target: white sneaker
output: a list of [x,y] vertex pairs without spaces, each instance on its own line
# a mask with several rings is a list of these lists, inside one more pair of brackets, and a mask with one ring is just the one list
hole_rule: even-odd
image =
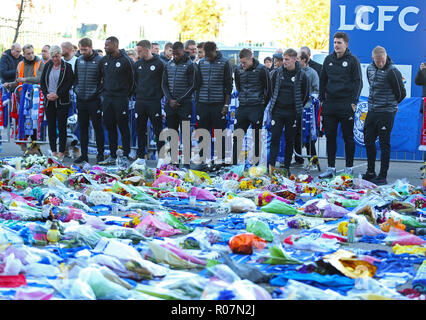
[[349,175],[353,175],[353,167],[346,167],[344,171],[345,174]]
[[328,167],[326,171],[318,176],[320,177],[318,178],[322,179],[327,178],[331,178],[336,175],[336,170],[337,169]]

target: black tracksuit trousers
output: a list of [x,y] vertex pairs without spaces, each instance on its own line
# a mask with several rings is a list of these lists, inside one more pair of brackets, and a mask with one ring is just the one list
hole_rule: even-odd
[[379,175],[380,178],[386,178],[389,167],[391,147],[390,138],[396,112],[368,112],[364,125],[364,140],[366,148],[368,165],[367,172],[371,173],[375,172],[376,151],[376,140],[379,136],[379,144],[381,152],[381,165]]
[[109,146],[111,158],[112,157],[116,158],[116,153],[118,146],[118,139],[117,126],[120,131],[123,149],[123,155],[128,157],[130,153],[130,140],[129,117],[129,101],[128,97],[111,97],[105,96],[103,100],[103,119],[108,132]]
[[162,116],[161,100],[146,100],[142,101],[140,100],[136,100],[135,108],[136,126],[137,127],[138,145],[137,156],[143,159],[146,153],[147,141],[147,122],[149,117],[154,133],[156,140],[156,146],[159,155],[161,149],[164,144],[164,141],[160,141],[159,137],[162,130],[163,129]]
[[[190,127],[191,118],[192,118],[193,103],[192,99],[187,99],[189,100],[183,102],[177,109],[172,109],[169,105],[167,100],[165,107],[166,117],[166,124],[168,129],[172,129],[179,133],[179,127],[182,135],[183,122],[187,121]],[[185,164],[189,164],[191,159],[192,144],[192,140],[190,135],[190,141],[184,141],[185,137],[182,136],[183,153],[185,156],[185,148],[189,146],[189,159],[183,159]]]
[[284,167],[289,169],[291,162],[296,134],[297,120],[297,115],[295,111],[283,110],[284,109],[275,108],[272,113],[271,126],[271,137],[270,150],[269,163],[271,166],[275,166],[276,160],[278,154],[283,128],[285,128],[285,144]]
[[[237,109],[235,119],[234,132],[238,129],[242,129],[246,135],[248,129],[250,125],[254,131],[254,157],[259,160],[260,156],[260,133],[263,125],[264,105],[244,106],[240,105]],[[244,141],[239,141],[234,135],[233,140],[233,164],[238,164],[238,156],[240,155]],[[252,164],[257,165],[257,162]]]
[[80,137],[81,155],[87,157],[88,155],[89,131],[89,123],[91,120],[95,135],[96,143],[98,155],[104,155],[104,133],[102,123],[102,110],[100,97],[96,99],[86,101],[77,99],[78,119],[79,126],[80,132]]
[[[222,130],[226,129],[227,122],[226,115],[223,116],[221,112],[225,104],[221,103],[208,103],[210,104],[202,103],[198,103],[196,110],[197,115],[198,129],[205,129],[211,132],[211,137],[213,137],[212,128]],[[218,157],[217,161],[224,163],[225,157],[226,146],[225,145],[225,136],[222,139],[222,147],[220,151],[221,155]],[[204,157],[202,149],[200,152],[200,157]],[[210,159],[210,155],[206,155],[206,159]],[[200,136],[199,143],[204,139]]]

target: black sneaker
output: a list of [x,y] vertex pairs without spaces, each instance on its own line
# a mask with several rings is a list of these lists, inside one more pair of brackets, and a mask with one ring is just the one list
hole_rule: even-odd
[[183,168],[186,169],[188,169],[189,171],[190,167],[190,164],[183,164]]
[[88,157],[83,155],[81,155],[81,156],[77,158],[74,162],[76,164],[80,164],[84,162],[89,162]]
[[98,164],[103,161],[104,161],[104,155],[102,154],[98,154],[96,158],[97,164]]
[[102,161],[97,164],[102,165],[115,165],[116,163],[117,158],[116,158],[109,156],[108,158],[103,161]]
[[370,182],[377,177],[375,172],[371,173],[372,172],[366,172],[366,173],[362,175],[362,179],[365,180],[370,181]]
[[377,177],[371,180],[370,182],[371,182],[378,186],[385,185],[387,184],[387,182],[386,178],[380,177],[382,176],[377,176]]

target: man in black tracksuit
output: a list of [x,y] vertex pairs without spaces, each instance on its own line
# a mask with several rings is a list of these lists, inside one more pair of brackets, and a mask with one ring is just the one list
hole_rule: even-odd
[[[206,129],[212,132],[212,128],[222,130],[226,129],[227,121],[227,117],[233,86],[233,69],[229,60],[224,57],[221,52],[217,50],[215,42],[205,42],[204,47],[205,57],[200,60],[197,69],[198,88],[197,91],[197,104],[196,109],[198,124],[198,128]],[[225,139],[223,136],[222,143],[222,147],[220,159],[216,159],[213,169],[219,169],[224,162],[225,156]],[[210,159],[210,155],[207,155],[206,159]],[[203,157],[202,151],[199,156]]]
[[335,163],[337,144],[336,140],[338,125],[340,122],[344,140],[346,163],[345,174],[353,174],[353,164],[355,149],[355,145],[353,129],[354,125],[354,115],[362,88],[362,79],[360,63],[357,57],[352,55],[348,47],[349,38],[347,34],[343,32],[337,32],[334,36],[334,52],[325,58],[322,69],[320,79],[320,92],[319,99],[322,103],[322,108],[323,124],[327,140],[327,147],[328,169],[318,177],[323,178],[330,178],[336,174]]
[[[367,77],[370,85],[370,89],[368,101],[368,111],[364,126],[364,141],[366,146],[368,166],[363,178],[379,185],[387,184],[386,178],[389,166],[391,146],[390,143],[390,137],[393,126],[395,116],[398,109],[398,104],[406,97],[406,90],[402,80],[402,76],[399,70],[395,66],[383,47],[378,46],[374,49],[372,54],[373,62],[367,67]],[[375,172],[376,150],[376,138],[379,137],[379,143],[381,151],[381,165],[378,177]]]
[[78,119],[80,132],[81,156],[73,162],[76,163],[81,163],[88,160],[88,143],[89,139],[88,135],[89,123],[91,119],[95,134],[97,149],[97,164],[104,160],[104,133],[102,123],[102,110],[100,94],[102,89],[101,76],[99,68],[99,63],[102,58],[92,47],[92,41],[88,38],[84,38],[79,41],[80,55],[75,64],[74,91],[77,98]]
[[153,128],[156,141],[157,150],[159,155],[164,142],[158,139],[163,128],[162,119],[162,114],[161,101],[163,94],[161,87],[162,76],[164,69],[164,64],[158,55],[152,52],[152,46],[149,40],[143,40],[137,43],[138,55],[141,57],[134,65],[136,102],[135,107],[135,112],[138,142],[137,158],[145,159],[147,142],[147,120],[149,118]]
[[285,126],[285,146],[284,167],[290,175],[290,167],[293,151],[296,133],[297,119],[302,117],[303,108],[309,97],[308,78],[297,61],[297,52],[290,48],[283,53],[283,66],[279,68],[273,73],[272,80],[272,95],[270,108],[271,118],[271,139],[269,161],[269,171],[271,174],[275,167],[276,160],[278,153],[283,129]]
[[133,63],[124,50],[118,50],[119,40],[115,37],[108,37],[105,42],[105,49],[106,55],[100,60],[99,65],[103,81],[103,117],[105,125],[108,131],[110,153],[110,157],[100,163],[102,165],[106,165],[115,164],[116,160],[116,155],[118,140],[117,125],[120,131],[123,148],[123,155],[128,158],[130,151],[129,106],[129,98],[133,90],[134,82]]
[[[254,132],[254,157],[259,160],[260,154],[260,131],[262,128],[264,111],[271,97],[271,83],[268,69],[256,59],[254,58],[251,50],[247,49],[242,49],[239,54],[240,61],[240,65],[236,68],[234,77],[236,88],[238,92],[239,105],[236,111],[234,131],[238,129],[242,129],[245,135],[249,126],[251,125]],[[233,138],[233,163],[237,164],[242,147],[242,141],[237,141],[236,137]],[[252,163],[256,165],[257,163]]]
[[[166,123],[168,128],[178,132],[180,126],[182,132],[182,125],[184,121],[190,122],[192,114],[193,94],[196,87],[196,64],[190,59],[189,55],[185,55],[183,42],[175,42],[172,47],[173,53],[173,59],[166,64],[162,80],[162,89],[166,99],[165,109],[166,115]],[[187,141],[183,141],[184,154],[187,147],[189,147],[189,156],[191,153],[191,141]],[[190,163],[190,159],[184,159],[184,167],[188,168]]]

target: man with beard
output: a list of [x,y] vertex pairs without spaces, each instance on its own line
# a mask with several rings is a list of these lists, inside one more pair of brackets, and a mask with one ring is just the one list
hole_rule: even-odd
[[81,156],[73,162],[78,164],[88,160],[88,143],[89,139],[88,134],[89,122],[91,119],[95,134],[97,149],[97,163],[104,161],[104,133],[102,125],[102,114],[101,99],[100,95],[102,90],[101,77],[99,66],[100,61],[102,58],[92,47],[92,41],[88,38],[83,38],[78,43],[81,54],[77,60],[75,66],[74,91],[77,98],[78,119],[80,130],[80,134]]

